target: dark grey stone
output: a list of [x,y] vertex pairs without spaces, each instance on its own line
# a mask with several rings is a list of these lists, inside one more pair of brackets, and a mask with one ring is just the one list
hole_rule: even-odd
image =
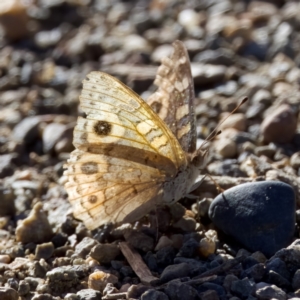
[[250,256],[246,257],[242,263],[244,269],[247,269],[259,263],[258,262],[255,258],[254,258]]
[[208,171],[211,175],[222,176],[242,177],[246,177],[246,174],[242,171],[241,171],[236,159],[226,159],[226,160],[220,161],[215,161],[211,163],[207,166]]
[[52,295],[48,294],[38,294],[34,296],[30,299],[33,300],[56,300]]
[[112,268],[116,270],[120,270],[124,265],[125,264],[121,261],[116,260],[112,260],[111,263]]
[[226,292],[224,288],[220,285],[215,283],[207,282],[197,287],[198,294],[203,293],[209,290],[213,290],[217,292],[220,298],[224,298],[226,296]]
[[120,269],[119,273],[123,275],[123,277],[129,277],[127,276],[131,277],[135,275],[135,274],[130,266],[124,266]]
[[11,288],[15,290],[18,290],[19,284],[18,286],[18,281],[14,278],[8,278],[7,283],[9,286]]
[[151,289],[142,294],[141,299],[142,300],[169,300],[168,296],[164,293],[153,289]]
[[48,271],[46,275],[48,279],[47,280],[48,283],[50,288],[54,291],[59,293],[66,292],[70,291],[70,289],[76,286],[77,286],[81,279],[87,276],[89,268],[85,265],[77,265],[73,266],[67,266],[59,267],[55,268],[50,271]]
[[259,263],[249,268],[242,272],[241,276],[242,278],[247,277],[252,279],[256,282],[260,282],[263,278],[266,272],[266,271],[265,267],[263,263]]
[[142,284],[137,284],[139,285],[131,285],[128,290],[127,293],[127,298],[129,299],[133,298],[135,299],[141,297],[141,295],[145,293],[146,291],[150,289],[151,288]]
[[156,272],[158,271],[158,267],[156,257],[153,253],[149,251],[144,257],[144,260],[151,271]]
[[171,280],[184,277],[189,276],[190,272],[190,269],[188,264],[186,263],[181,263],[179,264],[173,265],[169,265],[169,266],[165,268],[161,275],[160,279],[161,283],[165,283],[171,281]]
[[55,268],[50,271],[46,273],[47,278],[51,281],[69,281],[77,279],[76,273],[74,269],[69,266],[65,266],[67,267],[61,267]]
[[204,300],[218,300],[220,299],[218,293],[214,290],[208,290],[204,292],[199,294],[200,298]]
[[198,242],[194,239],[188,239],[190,240],[186,241],[180,249],[178,255],[179,256],[190,258],[194,257],[196,255],[199,250],[199,242]]
[[177,252],[175,248],[171,246],[167,246],[157,251],[156,256],[157,265],[165,267],[166,266],[172,264]]
[[190,300],[200,300],[200,298],[196,289],[189,285],[188,285],[176,280],[175,280],[168,283],[167,286],[164,291],[166,293],[170,300],[183,300],[181,299]]
[[295,193],[291,186],[281,182],[269,181],[263,181],[265,182],[246,183],[232,188],[217,196],[210,206],[209,215],[215,225],[227,234],[233,237],[251,251],[262,251],[265,255],[270,256],[280,249],[287,246],[292,240],[294,234],[295,216]]
[[283,277],[288,280],[290,279],[290,273],[287,267],[285,262],[279,258],[275,258],[273,259],[272,259],[266,263],[266,271],[269,272],[272,270],[273,271],[279,274]]
[[69,293],[65,295],[64,300],[79,300],[80,299],[78,295],[71,293]]
[[245,278],[241,280],[234,281],[231,286],[231,290],[234,294],[243,299],[245,299],[247,298],[255,292],[255,283],[247,278]]
[[272,284],[273,284],[283,289],[289,289],[291,288],[291,284],[287,279],[283,277],[279,274],[272,270],[268,273],[266,282]]
[[102,295],[101,295],[100,291],[98,291],[91,289],[84,289],[77,292],[77,296],[79,296],[79,299],[82,300],[100,300],[102,299]]
[[190,276],[194,277],[195,276],[200,275],[206,271],[207,271],[206,263],[200,261],[195,259],[182,257],[177,257],[173,260],[175,264],[186,263],[189,265],[190,271]]
[[54,237],[53,237],[51,241],[53,244],[55,248],[61,247],[65,245],[66,244],[68,240],[68,236],[64,233],[62,232],[57,233]]
[[[18,154],[16,153],[8,153],[10,154],[6,154],[0,155],[0,178],[4,178],[8,176],[11,176],[14,172],[15,166],[14,161],[15,163],[18,156]],[[8,207],[9,215],[11,212],[11,210],[14,211],[14,202],[10,205],[7,204],[7,201],[5,201],[5,204],[1,204],[1,208],[2,210],[2,206],[6,205]],[[3,213],[0,214],[3,215]]]
[[20,296],[24,296],[28,294],[30,291],[30,287],[29,283],[24,280],[21,280],[19,283],[18,292]]
[[287,296],[285,292],[281,289],[278,287],[274,285],[270,286],[267,286],[260,288],[256,290],[256,295],[258,298],[259,299],[271,299],[286,300]]
[[47,259],[51,257],[54,251],[54,246],[52,242],[48,242],[50,243],[45,243],[37,245],[35,252],[35,259],[37,260],[42,259],[42,258],[46,260]]
[[91,253],[90,251],[90,256],[95,259],[100,263],[103,264],[107,264],[111,262],[113,260],[121,253],[119,248],[118,245],[114,244],[99,244],[92,248]]
[[25,118],[19,123],[14,127],[13,134],[13,139],[19,142],[26,143],[24,144],[29,144],[31,143],[38,138],[39,134],[39,125],[41,122],[41,118],[38,116],[30,116]]
[[128,243],[135,248],[143,251],[146,252],[153,250],[154,246],[154,239],[146,234],[145,234],[142,232],[137,231],[133,231],[126,234],[125,233],[125,238]]
[[[292,274],[296,272],[300,267],[300,239],[296,239],[291,245],[286,248],[280,250],[274,255],[270,261],[272,261],[277,258],[280,258],[286,265],[287,270]],[[279,270],[275,271],[280,274],[281,274]]]
[[28,275],[33,277],[44,278],[47,272],[46,268],[45,267],[41,265],[39,261],[34,261],[32,265],[29,267],[28,271]]
[[292,282],[292,286],[294,290],[296,290],[300,289],[300,269],[299,269],[295,272]]
[[39,278],[27,277],[23,280],[29,285],[30,291],[34,291],[38,285],[40,281],[40,279]]
[[195,56],[193,60],[196,62],[199,62],[208,64],[212,64],[229,66],[233,64],[234,63],[233,54],[229,49],[219,48],[221,49],[213,50],[206,50],[201,52],[196,55]]
[[76,245],[75,250],[75,254],[76,254],[81,257],[84,258],[88,255],[91,249],[95,246],[99,244],[97,240],[94,239],[89,237],[85,237],[81,242]]

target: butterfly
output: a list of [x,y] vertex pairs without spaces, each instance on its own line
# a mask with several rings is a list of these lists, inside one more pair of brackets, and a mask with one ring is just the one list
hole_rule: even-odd
[[171,56],[163,59],[156,76],[155,81],[158,89],[146,102],[133,91],[117,79],[105,73],[98,71],[91,72],[83,82],[83,87],[80,97],[80,106],[87,116],[78,118],[74,131],[73,143],[75,148],[65,166],[67,179],[65,187],[72,205],[74,216],[84,222],[87,228],[94,229],[106,223],[115,223],[134,222],[148,213],[157,205],[170,205],[176,202],[189,193],[193,187],[194,182],[199,173],[199,168],[203,159],[203,153],[201,149],[196,150],[196,134],[194,104],[194,87],[189,58],[187,51],[183,43],[177,40],[173,44],[174,50]]

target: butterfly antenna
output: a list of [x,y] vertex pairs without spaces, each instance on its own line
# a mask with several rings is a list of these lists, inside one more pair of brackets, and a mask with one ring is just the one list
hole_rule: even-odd
[[[201,148],[205,146],[208,142],[212,141],[215,137],[221,134],[223,132],[220,130],[217,132],[212,136],[211,135],[211,134],[204,140],[199,149],[201,150]],[[206,150],[205,152],[207,152]]]
[[159,232],[159,227],[158,216],[157,205],[155,205],[155,213],[156,227],[156,243],[158,242]]
[[210,174],[206,174],[206,176],[210,178],[215,185],[216,188],[219,193],[223,193],[225,191],[216,181]]
[[207,143],[211,141],[222,132],[219,130],[218,130],[223,123],[233,114],[248,100],[248,97],[244,97],[240,103],[240,104],[237,105],[230,114],[219,123],[216,127],[208,136],[202,144],[199,149],[203,148]]

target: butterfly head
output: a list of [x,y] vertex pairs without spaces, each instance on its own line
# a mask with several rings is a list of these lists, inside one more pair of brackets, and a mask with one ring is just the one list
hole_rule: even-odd
[[192,153],[190,157],[191,165],[199,169],[203,169],[206,163],[208,155],[208,149],[204,149],[200,148],[193,153]]

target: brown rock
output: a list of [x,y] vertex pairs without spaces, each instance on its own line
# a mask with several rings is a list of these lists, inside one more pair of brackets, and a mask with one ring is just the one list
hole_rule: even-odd
[[159,240],[155,248],[155,251],[162,250],[160,249],[164,248],[168,246],[172,246],[173,245],[173,241],[171,240],[166,236],[162,236]]
[[109,263],[113,260],[121,253],[119,248],[118,245],[114,244],[99,244],[92,248],[91,253],[90,251],[90,256],[96,260],[101,264],[105,264]]
[[286,104],[280,106],[267,116],[261,125],[261,132],[263,139],[266,143],[272,142],[283,143],[287,143],[291,141],[295,134],[297,126],[297,118],[294,113],[290,106]]
[[3,27],[5,32],[6,37],[11,40],[17,40],[27,35],[27,28],[28,16],[26,11],[26,7],[21,0],[12,0],[6,1],[1,3],[0,8],[0,23]]
[[42,258],[46,260],[47,259],[51,257],[54,251],[54,246],[52,242],[48,242],[50,243],[45,243],[38,245],[37,245],[35,253],[35,259],[38,260],[42,259]]
[[230,158],[235,157],[235,156],[237,153],[237,146],[235,142],[229,139],[225,138],[222,138],[215,143],[215,148],[218,153],[223,157],[226,158]]
[[216,243],[212,240],[206,237],[202,239],[201,239],[199,243],[199,252],[201,256],[206,257],[207,257],[215,252],[216,248]]
[[9,264],[11,261],[11,259],[9,255],[3,254],[4,255],[0,255],[0,263]]
[[88,283],[88,287],[92,289],[97,290],[102,292],[105,287],[106,287],[107,283],[111,283],[114,284],[118,282],[118,278],[114,275],[101,271],[97,271],[89,275]]
[[192,231],[195,231],[196,226],[196,222],[194,218],[188,217],[184,217],[180,219],[180,220],[173,224],[173,227],[178,229],[182,229],[180,230],[188,232]]
[[32,242],[37,244],[45,242],[50,241],[53,235],[52,229],[49,223],[46,215],[42,209],[42,203],[38,202],[33,208],[28,217],[20,222],[16,229],[16,240],[24,244]]
[[[0,216],[5,216],[12,215],[15,211],[15,206],[14,199],[15,197],[12,189],[8,187],[2,186],[0,188],[0,195],[1,199],[0,204]],[[1,155],[0,157],[0,168],[1,166]]]
[[15,289],[4,287],[0,287],[0,299],[3,300],[18,300],[19,297],[17,291],[13,290]]
[[237,114],[233,114],[227,118],[221,126],[222,131],[223,130],[229,128],[233,128],[239,131],[245,131],[246,129],[246,119],[244,114],[242,113],[235,113]]

